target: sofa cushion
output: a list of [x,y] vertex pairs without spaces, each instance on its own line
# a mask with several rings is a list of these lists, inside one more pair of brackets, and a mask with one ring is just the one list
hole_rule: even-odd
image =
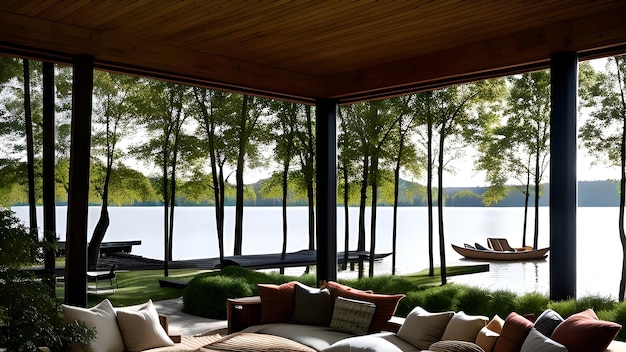
[[499,338],[494,348],[494,352],[519,352],[524,341],[533,326],[533,323],[519,314],[512,312],[506,318]]
[[565,346],[569,352],[579,352],[604,351],[621,329],[621,325],[611,322],[598,320],[597,316],[591,308],[582,312],[574,314],[568,318],[556,328],[552,334],[551,338]]
[[383,330],[388,326],[387,323],[395,313],[399,302],[405,296],[404,294],[388,295],[371,293],[351,288],[347,286],[339,284],[333,281],[329,281],[323,286],[329,289],[331,293],[331,297],[336,301],[336,297],[341,296],[346,298],[374,303],[377,306],[369,328],[369,332],[378,332]]
[[557,326],[561,324],[564,320],[558,313],[550,309],[548,309],[539,315],[534,324],[534,328],[539,332],[547,337],[550,337]]
[[339,331],[359,335],[363,335],[367,333],[376,308],[375,304],[368,302],[349,299],[341,297],[338,297],[335,302],[331,321],[330,328]]
[[295,287],[294,314],[290,321],[293,323],[312,325],[329,326],[332,315],[332,305],[330,293],[329,289],[320,289],[309,287],[300,283],[296,283]]
[[471,342],[463,341],[457,341],[450,340],[446,341],[441,341],[434,343],[429,347],[429,351],[438,352],[484,352],[484,350],[479,346]]
[[389,332],[382,332],[369,335],[359,336],[348,338],[337,342],[322,351],[324,352],[397,352],[419,352],[420,350]]
[[281,285],[265,284],[258,284],[258,289],[261,300],[261,324],[278,323],[286,323],[291,319],[294,313],[295,295],[295,288],[296,281],[292,281]]
[[284,337],[305,345],[319,351],[330,346],[336,342],[354,336],[354,335],[342,332],[332,330],[327,327],[295,324],[283,323],[278,323],[274,324],[270,324],[251,326],[241,332],[254,332]]
[[116,318],[116,314],[109,300],[106,299],[90,309],[66,305],[62,305],[64,317],[66,321],[71,322],[78,320],[84,322],[89,328],[95,328],[97,332],[96,337],[89,345],[79,344],[73,344],[72,351],[113,352],[124,352],[124,344],[118,326]]
[[489,319],[484,316],[474,316],[465,314],[462,310],[456,313],[455,313],[449,322],[441,338],[443,340],[452,340],[474,342],[480,330],[485,327]]
[[240,332],[225,336],[222,338],[205,346],[200,351],[208,350],[211,351],[226,351],[241,352],[264,351],[305,352],[315,352],[315,350],[290,339],[274,335]]
[[528,335],[524,341],[521,348],[521,352],[568,352],[568,349],[563,345],[547,337],[540,332],[536,328],[532,328]]
[[490,330],[486,326],[481,329],[477,335],[475,342],[480,347],[486,352],[492,352],[498,339],[500,335],[494,331]]
[[452,311],[435,313],[430,313],[420,307],[415,307],[407,316],[404,322],[396,335],[419,349],[426,350],[432,344],[440,340],[448,323],[454,314]]
[[117,322],[127,351],[132,352],[141,351],[147,349],[174,345],[174,343],[160,324],[158,314],[151,300],[150,300],[137,310],[129,309],[121,309],[117,310]]

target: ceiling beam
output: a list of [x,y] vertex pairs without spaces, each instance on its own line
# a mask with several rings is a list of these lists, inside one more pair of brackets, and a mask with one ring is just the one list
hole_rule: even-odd
[[361,70],[348,72],[325,78],[325,92],[327,97],[336,99],[343,103],[349,103],[381,97],[385,97],[438,88],[453,84],[468,82],[549,67],[550,53],[566,51],[582,52],[601,49],[608,51],[613,47],[625,48],[626,42],[626,4],[619,9],[593,14],[573,20],[490,40],[487,40],[404,60],[377,65]]

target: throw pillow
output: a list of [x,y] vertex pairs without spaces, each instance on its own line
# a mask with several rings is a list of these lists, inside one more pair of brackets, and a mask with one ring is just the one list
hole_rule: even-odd
[[443,340],[452,340],[474,342],[480,330],[485,327],[489,319],[484,316],[473,316],[465,314],[462,310],[456,313],[455,313],[449,322],[441,338]]
[[340,340],[322,351],[327,352],[390,352],[417,351],[411,348],[414,347],[399,339],[394,339],[392,335],[382,335],[387,333],[382,333],[378,334],[374,334],[352,337]]
[[448,323],[454,314],[452,311],[436,313],[430,313],[420,307],[416,307],[408,314],[404,322],[398,331],[397,336],[421,350],[426,350],[434,343],[440,340]]
[[137,310],[121,309],[117,310],[117,322],[127,351],[134,352],[154,348],[174,345],[174,343],[160,324],[158,314],[151,300]]
[[478,345],[486,352],[492,352],[498,339],[500,335],[497,333],[488,329],[487,327],[483,327],[477,335],[475,342]]
[[325,283],[324,287],[329,289],[332,298],[336,303],[336,298],[340,296],[351,299],[369,302],[375,304],[376,310],[369,328],[369,332],[376,332],[384,330],[388,326],[387,323],[395,313],[399,302],[406,295],[402,294],[390,295],[376,294],[351,288],[331,281]]
[[496,314],[487,325],[486,327],[490,330],[499,334],[503,331],[502,330],[504,324],[504,320]]
[[539,332],[547,337],[550,337],[557,326],[561,324],[564,320],[558,313],[551,309],[547,309],[539,315],[537,319],[534,324],[534,328]]
[[295,291],[294,286],[295,288],[296,280],[282,285],[264,284],[258,284],[258,290],[261,301],[261,324],[278,323],[285,323],[289,321],[293,315],[294,311]]
[[429,347],[429,351],[438,352],[484,352],[484,350],[479,346],[471,342],[463,341],[440,341],[433,344]]
[[611,322],[598,320],[597,316],[592,309],[574,314],[568,318],[556,328],[552,334],[551,338],[565,346],[569,352],[579,352],[604,351],[621,329],[621,325]]
[[494,352],[519,352],[523,342],[529,333],[531,328],[533,327],[533,323],[522,316],[512,311],[506,318],[499,338],[494,348]]
[[332,318],[330,325],[330,328],[338,331],[359,335],[363,335],[367,333],[376,308],[375,304],[368,302],[349,299],[341,297],[338,297],[335,303]]
[[536,329],[532,328],[529,334],[522,345],[521,352],[568,352],[567,348],[561,344],[557,342],[552,340],[544,335]]
[[109,300],[106,299],[90,309],[66,305],[62,305],[64,317],[67,322],[82,321],[90,328],[95,328],[97,332],[96,337],[89,345],[81,345],[80,347],[93,352],[124,352],[124,344],[117,325],[116,314]]
[[294,313],[290,322],[295,323],[309,325],[329,326],[332,317],[331,298],[330,293],[328,289],[318,289],[309,287],[300,283],[296,283],[295,288]]

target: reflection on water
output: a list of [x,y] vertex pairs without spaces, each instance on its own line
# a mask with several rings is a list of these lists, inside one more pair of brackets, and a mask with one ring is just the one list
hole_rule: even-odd
[[536,260],[538,261],[515,262],[489,262],[490,268],[489,272],[458,276],[450,278],[451,282],[467,284],[493,290],[506,289],[517,293],[534,292],[538,292],[545,293],[549,292],[549,264],[548,260]]

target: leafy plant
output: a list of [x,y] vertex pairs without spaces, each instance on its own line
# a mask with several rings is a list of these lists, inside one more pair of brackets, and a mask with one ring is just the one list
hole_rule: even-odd
[[191,280],[183,292],[183,311],[194,315],[216,319],[225,319],[227,316],[227,299],[253,295],[251,285],[242,278],[223,276],[211,276],[202,274],[197,276]]
[[0,208],[0,346],[10,351],[24,352],[31,351],[39,351],[38,346],[48,347],[52,351],[68,351],[72,342],[81,342],[86,343],[95,337],[95,331],[86,327],[83,323],[74,323],[68,324],[63,320],[61,304],[54,298],[54,290],[33,275],[32,271],[24,270],[25,266],[40,263],[42,254],[42,243],[32,236],[11,210]]

